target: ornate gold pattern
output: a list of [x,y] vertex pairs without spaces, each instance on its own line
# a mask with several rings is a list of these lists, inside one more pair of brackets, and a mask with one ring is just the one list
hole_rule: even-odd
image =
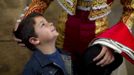
[[91,2],[89,1],[78,0],[77,6],[87,7],[91,7]]
[[77,4],[77,0],[57,0],[58,2],[61,6],[68,14],[73,15],[75,14]]
[[103,17],[108,15],[111,11],[111,9],[109,5],[107,4],[107,0],[93,0],[91,4],[92,10],[90,11],[89,18],[91,20],[95,20]]
[[25,12],[25,16],[26,16],[32,12],[37,12],[43,14],[46,8],[47,8],[51,1],[54,1],[52,0],[32,0],[32,2],[29,6],[29,9]]
[[106,8],[94,10],[91,10],[89,16],[90,21],[91,20],[95,20],[103,17],[108,15],[111,11],[111,8],[110,7],[106,7]]
[[65,24],[67,20],[67,13],[64,11],[62,11],[62,13],[59,17],[58,21],[58,25],[56,25],[57,31],[59,32],[59,36],[57,37],[56,46],[57,47],[62,49],[63,47],[64,40],[65,28]]
[[121,19],[121,21],[122,21],[127,25],[129,29],[133,29],[132,28],[134,25],[134,0],[121,0],[121,2],[123,6],[123,15]]
[[95,22],[96,26],[95,33],[97,35],[101,33],[106,30],[109,26],[109,24],[107,18],[108,17],[102,17],[104,18],[97,19]]
[[106,1],[108,0],[93,0],[91,4],[92,7],[95,7],[103,5],[108,2]]

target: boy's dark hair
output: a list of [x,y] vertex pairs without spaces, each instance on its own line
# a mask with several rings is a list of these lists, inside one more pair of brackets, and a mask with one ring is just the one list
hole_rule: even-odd
[[37,36],[34,29],[35,22],[34,18],[40,16],[44,17],[43,16],[43,15],[39,13],[34,12],[30,14],[21,21],[16,31],[13,32],[16,38],[17,38],[22,40],[22,44],[23,42],[26,46],[28,48],[32,51],[34,51],[36,47],[32,44],[29,42],[29,38],[32,37],[37,37]]

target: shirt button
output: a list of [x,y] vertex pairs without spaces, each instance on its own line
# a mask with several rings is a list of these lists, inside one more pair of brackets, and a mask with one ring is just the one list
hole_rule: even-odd
[[51,71],[48,72],[51,74],[53,74],[53,72]]

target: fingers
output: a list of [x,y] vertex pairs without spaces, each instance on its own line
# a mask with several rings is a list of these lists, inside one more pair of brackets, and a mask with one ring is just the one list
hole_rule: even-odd
[[20,45],[18,46],[25,47],[25,45],[26,44],[22,43],[22,40],[15,37],[14,36],[14,40],[18,42],[17,43]]
[[20,23],[24,16],[24,14],[21,14],[19,18],[16,22],[14,29],[14,31],[16,31]]
[[113,62],[115,59],[115,57],[113,56],[110,61],[109,64]]
[[112,52],[108,52],[110,51],[108,50],[103,59],[96,64],[101,66],[102,66],[102,67],[107,65],[113,62],[114,60],[114,56],[110,53]]
[[102,60],[101,60],[95,65],[101,65],[106,64],[107,61],[110,57],[108,53],[106,53]]
[[19,25],[18,21],[15,25],[14,30],[15,31],[16,31]]
[[18,42],[22,42],[22,40],[15,37],[14,36],[14,40]]
[[95,64],[98,65],[102,66],[102,67],[107,65],[113,62],[115,58],[114,57],[110,49],[104,46],[102,46],[102,50],[98,56],[93,60],[96,61],[100,59],[102,59],[100,61]]
[[97,61],[98,60],[104,56],[107,50],[107,48],[106,47],[102,47],[102,49],[99,55],[94,58],[93,61]]
[[21,43],[19,43],[19,46],[24,47],[25,47],[25,44]]
[[[14,29],[15,32],[17,30],[19,25],[23,18],[24,18],[25,14],[24,14],[29,8],[27,5],[24,9],[23,13],[21,14],[20,15],[17,21],[16,22]],[[18,42],[17,43],[22,47],[25,47],[25,44],[23,44],[21,39],[19,39],[14,36],[14,40]]]

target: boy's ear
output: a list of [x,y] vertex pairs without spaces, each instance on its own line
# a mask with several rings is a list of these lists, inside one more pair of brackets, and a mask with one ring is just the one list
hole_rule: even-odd
[[37,39],[39,38],[34,37],[30,37],[29,40],[30,43],[34,45],[36,45],[40,43],[41,42]]

